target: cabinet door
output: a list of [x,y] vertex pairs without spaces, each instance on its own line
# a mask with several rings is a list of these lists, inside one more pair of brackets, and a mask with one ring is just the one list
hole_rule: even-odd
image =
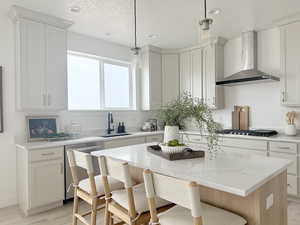
[[17,73],[18,105],[18,110],[39,110],[44,109],[46,103],[45,82],[45,43],[46,45],[45,36],[45,26],[42,24],[37,22],[26,20],[20,20],[18,30],[17,42],[17,46],[19,49],[19,62],[17,63],[20,67]]
[[175,99],[179,96],[179,55],[177,54],[167,54],[162,56],[162,67],[163,87],[163,105]]
[[47,98],[47,108],[53,110],[62,110],[67,109],[67,37],[66,39],[67,34],[65,30],[50,26],[46,26],[46,50],[47,54],[46,61],[46,76]]
[[192,93],[193,97],[198,98],[202,100],[203,99],[203,95],[202,88],[203,90],[202,75],[202,49],[196,49],[191,51],[191,67],[192,85]]
[[152,110],[156,110],[161,108],[162,102],[162,61],[161,54],[154,52],[150,51],[149,54],[149,63],[150,69],[149,67],[150,75],[149,73],[150,79],[150,109]]
[[180,93],[188,92],[188,93],[192,94],[192,89],[191,82],[192,84],[191,69],[191,55],[190,51],[179,54],[181,55],[180,56]]
[[36,207],[56,202],[56,201],[60,201],[64,199],[64,175],[63,160],[58,160],[56,161],[46,161],[38,163],[32,163],[30,167],[30,184],[29,188],[30,192],[30,208],[36,208]]
[[214,108],[216,105],[216,77],[215,64],[216,66],[215,57],[215,46],[213,45],[209,45],[203,48],[203,97],[205,102],[210,106]]
[[282,92],[282,96],[281,100],[283,104],[290,105],[300,105],[300,66],[299,62],[300,54],[300,23],[294,23],[286,26],[281,29],[281,38],[282,44],[281,48],[282,52],[282,72],[283,76],[282,83],[283,88]]

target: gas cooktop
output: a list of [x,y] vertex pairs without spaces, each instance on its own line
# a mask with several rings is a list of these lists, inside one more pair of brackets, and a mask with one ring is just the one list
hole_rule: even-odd
[[225,134],[242,135],[255,136],[268,137],[273,136],[278,134],[278,132],[274,130],[265,130],[261,129],[253,130],[239,130],[229,129],[226,129],[216,132],[220,134]]

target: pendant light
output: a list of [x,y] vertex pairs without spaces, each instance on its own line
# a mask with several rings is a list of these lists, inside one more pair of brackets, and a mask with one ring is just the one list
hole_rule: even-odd
[[138,48],[137,45],[137,7],[136,0],[134,0],[134,47],[130,49],[133,51],[134,55],[138,55],[140,50],[139,46]]
[[208,31],[210,28],[210,26],[213,22],[213,20],[209,18],[207,18],[207,5],[206,0],[204,0],[204,18],[202,21],[201,19],[199,23],[203,31]]

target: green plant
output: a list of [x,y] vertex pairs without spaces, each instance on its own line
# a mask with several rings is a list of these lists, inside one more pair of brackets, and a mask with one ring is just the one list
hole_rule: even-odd
[[196,124],[200,131],[200,134],[206,136],[208,145],[208,149],[210,152],[217,151],[218,147],[218,135],[216,131],[221,128],[219,124],[214,121],[213,116],[212,110],[207,104],[203,103],[203,101],[198,98],[193,98],[189,93],[185,93],[181,95],[180,94],[179,98],[168,103],[159,110],[158,114],[158,118],[162,121],[168,126],[179,126],[180,130],[185,128],[185,124],[188,119],[192,119]]

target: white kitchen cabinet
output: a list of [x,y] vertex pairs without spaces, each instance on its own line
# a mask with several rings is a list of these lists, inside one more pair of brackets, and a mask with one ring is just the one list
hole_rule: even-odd
[[192,96],[199,99],[199,100],[203,100],[203,75],[202,71],[203,67],[202,56],[202,49],[200,48],[196,49],[193,49],[191,52],[191,88]]
[[299,62],[300,54],[300,45],[299,41],[300,39],[300,22],[295,22],[297,23],[293,23],[285,25],[280,28],[281,32],[281,75],[282,73],[281,82],[282,86],[281,99],[281,104],[288,106],[300,106],[300,66]]
[[46,50],[47,54],[46,61],[46,78],[47,104],[47,108],[54,110],[62,110],[67,109],[67,30],[51,26],[46,26]]
[[180,85],[179,84],[179,54],[163,54],[162,57],[162,83],[163,83],[162,87],[163,105],[164,105],[173,100],[177,98],[178,98],[179,94]]
[[64,195],[64,146],[60,147],[37,149],[30,151],[24,148],[17,147],[17,185],[19,206],[25,215],[30,215],[63,205]]
[[160,135],[156,135],[146,136],[146,143],[150,143],[154,142],[161,143],[163,142],[163,134],[158,134]]
[[141,104],[143,110],[156,110],[161,108],[162,104],[162,57],[159,49],[149,46],[142,49],[140,58],[141,60]]
[[30,165],[30,189],[29,187],[31,197],[29,207],[34,208],[45,205],[55,202],[60,201],[64,199],[64,175],[63,160],[54,160],[52,161],[40,162],[34,163]]
[[180,54],[180,94],[185,93],[192,93],[192,83],[191,64],[191,55],[190,51],[185,51]]
[[202,100],[209,105],[212,109],[219,109],[224,107],[224,98],[223,87],[216,86],[216,81],[220,79],[224,76],[224,61],[223,63],[224,55],[224,47],[225,41],[221,38],[213,38],[206,42],[194,47],[187,49],[183,50],[180,56],[180,89],[181,93],[185,92],[189,92],[193,97],[198,98]]
[[73,23],[55,17],[49,16],[19,7],[15,6],[11,11],[12,18],[15,23],[16,55],[16,95],[17,109],[20,111],[55,111],[67,109],[67,28]]
[[145,139],[145,137],[135,137],[127,138],[127,137],[125,138],[112,140],[104,142],[104,149],[112,148],[116,148],[126,146],[140,144],[142,144],[146,142]]

